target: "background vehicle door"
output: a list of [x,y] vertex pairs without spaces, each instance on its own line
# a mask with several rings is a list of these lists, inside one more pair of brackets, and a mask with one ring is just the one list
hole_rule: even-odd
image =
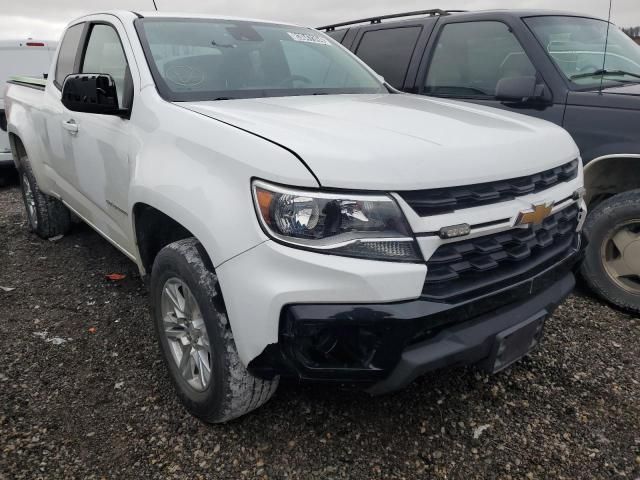
[[419,21],[404,22],[396,24],[376,24],[359,28],[350,49],[380,75],[384,77],[387,83],[400,90],[404,90],[408,79],[415,78],[415,68],[419,64],[420,54],[424,49],[428,38],[436,22],[435,18],[423,18]]
[[[454,15],[440,20],[436,31],[429,42],[418,81],[418,92],[426,95],[458,99],[486,105],[542,118],[561,125],[565,106],[564,98],[553,98],[553,92],[517,36],[515,31],[505,20],[487,19],[468,21],[458,21]],[[545,99],[522,102],[507,102],[496,100],[496,87],[501,79],[536,75],[538,84],[545,87]]]
[[[88,221],[105,235],[129,252],[133,251],[131,228],[128,216],[128,194],[130,178],[129,151],[131,142],[130,121],[120,116],[73,112],[66,110],[63,125],[67,128],[72,151],[73,165],[74,198],[68,202]],[[132,103],[133,81],[122,40],[125,31],[119,32],[116,25],[106,22],[91,22],[87,33],[79,73],[98,73],[111,75],[115,81],[121,108],[130,107]]]

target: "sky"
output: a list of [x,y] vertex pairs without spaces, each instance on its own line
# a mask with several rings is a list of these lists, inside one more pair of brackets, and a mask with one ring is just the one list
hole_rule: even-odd
[[[556,9],[578,12],[606,18],[610,0],[432,0],[428,1],[422,0],[156,0],[158,10],[206,13],[276,20],[311,26],[317,26],[370,16],[434,8],[475,10],[497,8],[533,8]],[[153,9],[153,0],[0,0],[0,39],[23,39],[28,38],[57,39],[68,21],[83,14],[100,10],[119,9],[146,11]],[[640,25],[640,0],[613,0],[612,21],[622,27]]]

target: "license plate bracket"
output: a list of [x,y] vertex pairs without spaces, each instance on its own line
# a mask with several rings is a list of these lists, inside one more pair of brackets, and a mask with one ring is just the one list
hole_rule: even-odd
[[533,317],[512,327],[501,332],[496,335],[491,354],[486,365],[490,373],[497,373],[505,369],[531,352],[539,343],[542,337],[545,320],[547,315],[545,313]]

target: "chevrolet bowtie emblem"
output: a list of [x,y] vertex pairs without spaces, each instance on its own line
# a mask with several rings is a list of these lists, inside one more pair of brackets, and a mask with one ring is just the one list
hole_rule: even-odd
[[520,212],[515,222],[515,226],[528,225],[540,225],[551,213],[555,202],[547,202],[541,204],[533,205],[530,210]]

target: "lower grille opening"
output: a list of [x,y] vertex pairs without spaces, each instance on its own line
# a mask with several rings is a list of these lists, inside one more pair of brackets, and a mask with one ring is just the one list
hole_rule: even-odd
[[439,247],[427,263],[428,270],[423,292],[425,298],[438,301],[451,301],[499,288],[514,279],[529,275],[534,275],[572,253],[577,247],[579,242],[577,230],[579,218],[579,207],[574,204],[548,217],[542,224],[526,229],[519,228],[508,231],[444,245]]

